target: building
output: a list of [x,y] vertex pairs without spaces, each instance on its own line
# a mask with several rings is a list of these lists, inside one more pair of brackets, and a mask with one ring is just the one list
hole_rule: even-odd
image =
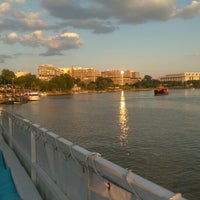
[[80,79],[82,81],[86,83],[88,83],[92,81],[94,81],[95,82],[97,78],[101,76],[100,70],[93,68],[83,68],[79,67],[77,68],[71,67],[73,68],[63,68],[61,69],[65,71],[64,72],[69,74],[70,75],[74,78],[76,79]]
[[29,74],[30,74],[30,72],[20,71],[19,71],[15,73],[16,78],[23,76],[25,76]]
[[63,70],[57,67],[47,64],[45,65],[38,66],[38,78],[42,80],[48,81],[52,79],[52,78],[56,76],[61,76],[59,75],[64,74]]
[[52,79],[53,77],[58,76],[65,73],[69,74],[72,78],[79,79],[87,84],[88,83],[92,81],[94,81],[95,82],[97,78],[101,76],[105,78],[110,78],[114,83],[114,84],[118,85],[133,84],[139,80],[141,80],[139,72],[135,72],[128,70],[123,70],[125,71],[119,70],[109,70],[101,72],[98,69],[92,68],[73,67],[69,68],[60,68],[50,65],[46,64],[48,65],[42,65],[38,67],[38,75],[39,79],[48,81]]
[[183,82],[195,80],[200,80],[200,72],[184,72],[186,73],[170,74],[166,75],[160,78],[160,79],[162,82],[173,81],[179,81]]
[[76,79],[78,79],[78,78],[82,81],[86,83],[88,83],[92,81],[96,81],[96,78],[100,76],[101,74],[99,70],[94,68],[73,68],[75,67],[69,68],[60,68],[47,64],[46,65],[42,65],[38,67],[38,75],[39,79],[48,81],[52,79],[52,78],[56,76],[60,76],[62,74],[68,74],[72,77]]
[[114,83],[114,84],[118,85],[133,84],[138,81],[141,80],[140,75],[140,73],[139,72],[135,72],[128,70],[108,70],[101,72],[101,76],[105,78],[110,78]]

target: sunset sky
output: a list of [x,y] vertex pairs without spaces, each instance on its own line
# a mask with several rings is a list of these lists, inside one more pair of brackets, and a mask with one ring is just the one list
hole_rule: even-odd
[[6,68],[15,72],[20,71],[28,71],[36,75],[38,65],[47,64],[51,64],[60,67],[84,67],[99,68],[100,70],[113,69],[127,69],[140,72],[142,76],[147,74],[156,77],[162,76],[171,73],[190,72],[200,72],[200,1],[182,0],[0,0],[0,70]]

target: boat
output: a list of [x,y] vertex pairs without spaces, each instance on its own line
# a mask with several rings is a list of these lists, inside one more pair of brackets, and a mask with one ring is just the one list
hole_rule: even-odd
[[40,100],[40,96],[39,92],[31,92],[29,93],[28,94],[28,101],[39,101]]
[[154,90],[154,95],[156,96],[160,96],[169,94],[169,88],[165,86],[160,86],[155,89]]

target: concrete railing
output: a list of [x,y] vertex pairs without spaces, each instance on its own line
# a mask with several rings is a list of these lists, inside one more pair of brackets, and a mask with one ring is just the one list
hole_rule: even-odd
[[3,130],[3,137],[10,147],[15,153],[37,187],[43,199],[50,200],[132,200],[185,200],[179,193],[175,194],[129,171],[102,158],[98,153],[90,152],[51,132],[50,132],[36,124],[34,124],[22,117],[2,109],[1,116],[1,123]]

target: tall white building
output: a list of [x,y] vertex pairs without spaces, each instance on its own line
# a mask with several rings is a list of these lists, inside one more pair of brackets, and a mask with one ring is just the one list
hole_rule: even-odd
[[45,64],[45,65],[38,66],[38,75],[39,79],[48,81],[52,79],[52,78],[56,76],[61,76],[59,75],[63,74],[63,70],[59,68],[49,64]]
[[200,72],[185,72],[185,73],[169,74],[162,77],[159,79],[163,82],[172,81],[180,81],[185,82],[191,80],[200,80]]

